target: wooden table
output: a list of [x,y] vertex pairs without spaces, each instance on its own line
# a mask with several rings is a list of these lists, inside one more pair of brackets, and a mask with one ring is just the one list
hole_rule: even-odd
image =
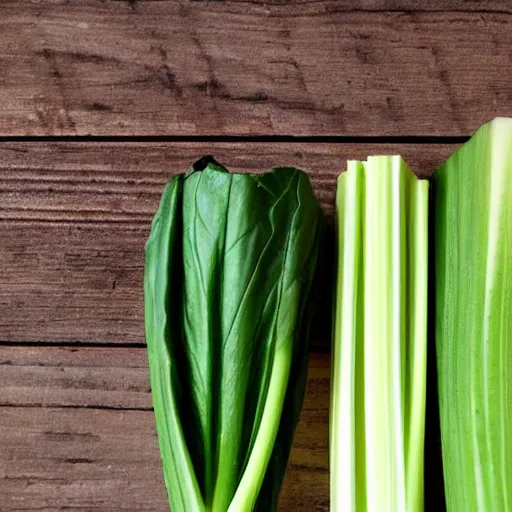
[[[512,115],[512,6],[509,1],[297,0],[266,3],[258,0],[197,1],[119,0],[3,0],[0,5],[0,511],[164,511],[168,509],[157,447],[150,395],[143,327],[143,247],[163,186],[171,174],[184,171],[199,155],[213,154],[232,170],[255,171],[286,164],[307,169],[331,224],[336,178],[347,160],[378,153],[401,153],[420,175],[426,176],[482,123],[496,115]],[[329,313],[319,316],[314,328],[308,391],[282,495],[282,511],[311,512],[328,510]],[[443,510],[433,376],[431,371],[427,439],[426,510]],[[325,282],[325,311],[329,311],[329,282]]]

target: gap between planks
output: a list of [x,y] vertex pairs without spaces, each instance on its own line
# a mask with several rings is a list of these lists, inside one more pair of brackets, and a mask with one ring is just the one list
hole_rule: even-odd
[[142,143],[146,144],[159,143],[234,143],[239,144],[262,143],[321,144],[429,144],[435,145],[440,144],[463,144],[469,140],[469,135],[446,136],[414,135],[386,136],[312,135],[285,135],[187,135],[114,135],[110,136],[98,135],[82,135],[0,136],[0,143],[113,143],[117,144],[128,143]]

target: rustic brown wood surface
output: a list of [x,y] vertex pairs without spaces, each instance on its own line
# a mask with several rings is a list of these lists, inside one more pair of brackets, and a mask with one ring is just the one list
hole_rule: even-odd
[[107,135],[231,135],[235,134],[316,135],[468,135],[489,118],[512,109],[510,1],[465,1],[415,2],[366,0],[273,2],[227,0],[220,2],[81,0],[42,0],[35,2],[4,1],[0,3],[0,135],[102,134]]

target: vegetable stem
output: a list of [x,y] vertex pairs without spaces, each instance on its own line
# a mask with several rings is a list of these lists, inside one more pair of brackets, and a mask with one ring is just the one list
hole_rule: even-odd
[[286,384],[290,371],[291,356],[286,344],[277,343],[266,401],[260,426],[253,449],[240,483],[227,512],[244,512],[253,510],[259,491],[263,482],[265,471],[270,459],[277,434],[286,391]]
[[339,177],[336,205],[337,211],[337,274],[330,429],[331,507],[332,512],[418,512],[423,510],[423,453],[426,383],[427,245],[428,182],[417,179],[399,156],[391,157],[369,157],[366,162],[349,161],[347,172]]

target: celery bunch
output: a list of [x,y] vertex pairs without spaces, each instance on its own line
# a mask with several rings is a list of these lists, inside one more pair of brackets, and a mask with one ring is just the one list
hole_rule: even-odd
[[346,172],[339,177],[336,203],[337,223],[337,277],[330,428],[331,508],[333,512],[415,512],[423,510],[423,455],[426,378],[427,246],[428,182],[416,178],[400,157],[371,157],[365,162],[350,161]]

